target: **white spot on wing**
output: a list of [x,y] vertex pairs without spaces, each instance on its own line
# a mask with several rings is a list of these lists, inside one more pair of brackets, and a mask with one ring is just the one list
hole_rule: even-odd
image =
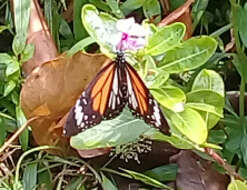
[[113,83],[113,91],[116,96],[118,92],[118,77],[117,70],[115,70],[114,78]]

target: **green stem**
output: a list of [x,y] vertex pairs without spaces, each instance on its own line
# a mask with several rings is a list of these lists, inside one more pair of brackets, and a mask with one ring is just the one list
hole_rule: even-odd
[[212,37],[217,37],[226,32],[227,31],[232,28],[232,23],[230,23],[226,25],[217,30],[211,34],[209,35]]

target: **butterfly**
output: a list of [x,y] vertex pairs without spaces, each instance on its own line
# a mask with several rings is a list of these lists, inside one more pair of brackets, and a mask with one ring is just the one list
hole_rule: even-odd
[[115,60],[111,62],[103,68],[89,84],[87,88],[82,93],[79,99],[77,100],[75,106],[70,111],[64,127],[63,134],[66,136],[72,136],[98,124],[103,120],[108,120],[117,117],[122,111],[125,106],[128,106],[134,116],[142,119],[147,123],[157,128],[166,134],[169,134],[169,128],[167,123],[157,102],[153,97],[136,71],[125,59],[123,51],[119,51]]

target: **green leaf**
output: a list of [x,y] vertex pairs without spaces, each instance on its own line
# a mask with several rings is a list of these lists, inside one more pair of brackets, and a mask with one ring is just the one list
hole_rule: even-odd
[[102,174],[104,173],[101,173],[102,179],[102,183],[101,184],[103,188],[103,190],[118,190],[118,188],[104,175]]
[[124,14],[122,12],[119,7],[119,2],[116,0],[106,0],[106,2],[111,9],[113,14],[118,18],[124,18]]
[[164,86],[161,88],[154,88],[150,89],[151,91],[151,92],[157,101],[163,106],[167,108],[176,112],[177,111],[181,111],[181,108],[183,111],[183,104],[185,103],[186,97],[183,91],[180,89],[176,87],[172,86]]
[[150,20],[151,19],[155,18],[155,22],[158,23],[160,21],[161,17],[161,8],[158,0],[146,0],[143,5],[143,11],[146,18]]
[[247,9],[245,9],[239,6],[237,6],[237,21],[240,37],[245,47],[247,47],[247,19],[246,21],[247,13]]
[[[38,172],[38,182],[39,186],[41,186],[45,188],[45,190],[53,190],[52,177],[52,175],[48,166],[47,169],[43,171],[42,172]],[[48,165],[48,163],[43,164],[43,161],[40,165],[39,163],[39,171],[42,169],[46,168],[47,167],[42,165]]]
[[241,144],[240,146],[242,155],[243,161],[246,167],[247,165],[247,135],[245,134],[242,139]]
[[89,1],[87,0],[75,0],[73,4],[74,5],[73,14],[73,30],[76,41],[78,41],[83,39],[88,36],[87,31],[85,29],[81,20],[81,13],[82,7]]
[[246,190],[247,189],[247,185],[243,182],[239,180],[232,180],[232,182],[228,185],[227,190]]
[[201,144],[205,142],[207,138],[207,127],[205,122],[199,113],[191,108],[185,107],[184,111],[182,112],[174,112],[170,110],[166,109],[165,112],[167,117],[170,121],[171,126],[187,137],[188,139],[197,144]]
[[17,2],[13,3],[14,7],[14,18],[16,35],[13,42],[13,50],[16,56],[20,54],[22,51],[24,49],[27,37],[27,34],[29,23],[30,14],[31,0],[24,0],[20,1],[15,1]]
[[173,132],[171,136],[169,136],[165,135],[159,131],[155,129],[151,129],[149,130],[143,134],[144,138],[145,136],[152,140],[158,141],[162,141],[167,142],[171,144],[175,147],[179,149],[192,149],[193,147],[192,143],[188,141],[185,137],[180,136],[176,134],[176,137]]
[[[27,150],[28,146],[29,138],[29,132],[27,128],[21,133],[20,137],[19,135],[19,140],[23,150]],[[16,115],[18,127],[20,127],[26,123],[27,121],[25,116],[20,106],[21,105],[17,105],[16,108]]]
[[9,54],[5,53],[0,53],[0,63],[3,63],[7,65],[8,63],[12,62],[12,58]]
[[[209,129],[213,127],[219,121],[220,117],[222,117],[224,105],[224,97],[218,93],[215,92],[211,90],[198,90],[190,92],[186,95],[189,108],[190,107],[194,107],[192,108],[197,109],[206,122]],[[203,104],[208,104],[204,106],[203,105]]]
[[3,122],[3,120],[0,116],[0,146],[2,146],[5,141],[5,138],[6,140],[7,134],[6,127]]
[[15,54],[15,56],[17,56],[24,50],[26,43],[25,39],[24,41],[23,39],[26,37],[21,34],[17,34],[17,36],[16,34],[13,40],[12,47],[13,51]]
[[172,190],[172,188],[163,184],[156,180],[141,173],[140,173],[133,171],[125,169],[121,169],[123,168],[120,169],[133,177],[133,179],[138,180],[146,184],[150,185],[154,187],[160,188],[164,188],[167,189]]
[[24,170],[23,177],[23,188],[25,189],[32,190],[36,189],[37,181],[37,168],[38,164],[36,163],[31,163],[33,164],[28,164]]
[[71,179],[68,185],[66,185],[65,190],[81,190],[82,185],[83,186],[82,182],[83,184],[83,177],[81,176],[77,177],[75,177]]
[[203,69],[196,77],[193,83],[192,87],[192,91],[204,89],[207,90],[211,90],[216,92],[220,94],[224,97],[225,95],[224,87],[224,83],[220,75],[214,71],[212,70]]
[[130,14],[133,11],[140,8],[141,7],[142,7],[145,1],[146,0],[126,0],[120,7],[120,8],[123,12],[126,15]]
[[35,48],[33,44],[27,44],[22,53],[21,54],[21,63],[23,63],[27,61],[32,58],[32,57],[34,53],[34,49],[35,51],[34,47]]
[[106,12],[111,12],[111,10],[107,3],[105,1],[101,0],[89,0],[89,4],[90,3],[97,7],[97,8]]
[[209,131],[208,140],[208,142],[217,144],[221,144],[225,142],[227,138],[227,136],[224,130],[220,129],[216,130],[213,129]]
[[81,15],[84,26],[89,34],[100,46],[102,51],[107,55],[109,55],[112,50],[114,50],[117,45],[118,41],[117,40],[121,34],[119,32],[116,27],[116,19],[110,15],[106,13],[99,13],[95,6],[87,4],[82,8],[82,12]]
[[1,33],[5,30],[10,28],[10,26],[8,25],[0,25],[0,33]]
[[98,125],[85,131],[80,133],[75,136],[71,137],[70,142],[71,146],[77,149],[88,149],[108,147],[112,147],[131,142],[139,138],[139,136],[150,128],[143,120],[137,119],[131,114],[129,110],[125,109],[117,118],[110,120],[103,121]]
[[205,63],[212,56],[216,49],[217,45],[217,43],[215,39],[207,36],[202,36],[200,37],[194,37],[184,42],[178,47],[176,47],[171,50],[167,51],[165,56],[158,66],[166,71],[170,73],[177,73],[186,71],[197,68]]
[[153,56],[159,55],[166,52],[171,49],[178,45],[180,43],[184,36],[185,32],[186,29],[184,24],[180,23],[175,23],[170,25],[159,28],[158,27],[158,31],[153,34],[148,40],[148,44],[146,48],[145,49],[145,53],[150,55]]
[[16,72],[20,70],[19,62],[16,60],[12,60],[7,66],[5,73],[7,77]]
[[165,182],[166,181],[174,181],[176,180],[176,176],[178,168],[177,164],[169,164],[167,165],[163,165],[156,168],[154,168],[150,170],[145,171],[144,174],[159,181]]
[[6,84],[5,82],[4,88],[4,92],[3,96],[5,96],[5,98],[8,94],[9,96],[9,93],[13,91],[16,86],[16,83],[13,81],[12,80],[8,81]]
[[84,38],[83,40],[81,40],[74,45],[67,53],[68,56],[72,56],[73,55],[79,51],[83,50],[83,49],[92,44],[96,42],[95,41],[94,39],[90,37],[88,37]]
[[157,75],[158,76],[154,76],[154,78],[152,74],[152,78],[150,77],[147,79],[146,84],[149,84],[147,85],[151,87],[148,88],[162,88],[162,86],[164,86],[166,82],[169,78],[169,74],[168,73],[164,71],[160,71]]

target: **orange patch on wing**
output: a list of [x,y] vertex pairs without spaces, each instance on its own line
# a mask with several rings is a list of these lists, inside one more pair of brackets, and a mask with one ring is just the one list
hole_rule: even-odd
[[107,80],[103,88],[101,90],[103,91],[101,92],[102,94],[100,108],[100,114],[103,115],[105,111],[107,105],[107,101],[111,90],[113,75],[113,72],[111,72],[110,75]]
[[94,98],[93,103],[93,109],[94,111],[98,111],[100,106],[101,101],[100,103],[101,97],[101,93],[97,94],[98,95]]
[[128,69],[130,73],[132,80],[132,81],[136,86],[142,95],[143,96],[145,97],[146,92],[145,94],[145,88],[144,90],[145,87],[141,80],[137,74],[136,74],[130,69]]
[[109,76],[112,72],[114,68],[114,64],[110,65],[112,66],[108,66],[110,67],[106,69],[100,77],[99,77],[92,90],[91,96],[92,98],[102,89],[104,85],[106,80],[107,80]]
[[136,98],[137,98],[138,103],[141,114],[143,115],[144,111],[142,107],[141,97],[139,96],[141,96],[137,89],[137,88],[134,84],[133,86],[134,90]]

